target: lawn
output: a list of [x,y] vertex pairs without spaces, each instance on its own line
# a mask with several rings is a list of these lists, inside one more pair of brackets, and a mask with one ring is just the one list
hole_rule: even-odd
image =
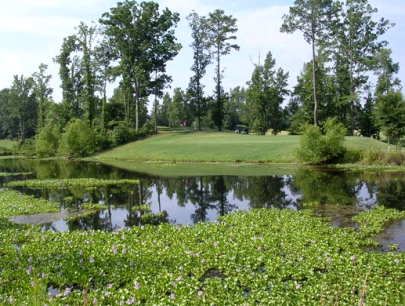
[[0,148],[11,149],[12,149],[15,144],[17,144],[17,142],[12,140],[5,139],[1,139],[3,140],[0,140]]
[[[142,141],[133,142],[104,153],[95,156],[95,159],[104,160],[126,160],[142,162],[151,161],[186,162],[229,162],[233,163],[237,162],[250,163],[290,163],[295,162],[294,152],[298,148],[299,144],[300,136],[292,136],[288,135],[276,136],[262,136],[212,132],[213,133],[167,133],[152,137]],[[347,137],[345,143],[348,149],[365,149],[369,148],[381,150],[386,150],[388,146],[384,143],[370,138],[358,137]]]

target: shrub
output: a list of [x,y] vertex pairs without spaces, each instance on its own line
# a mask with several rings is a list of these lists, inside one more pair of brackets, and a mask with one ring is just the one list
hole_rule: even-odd
[[115,125],[113,129],[110,133],[109,138],[111,145],[114,147],[127,143],[136,139],[136,133],[134,129],[133,128],[131,123],[127,121],[120,121],[111,123]]
[[79,119],[76,119],[68,125],[66,132],[62,136],[59,149],[59,153],[64,156],[68,156],[81,157],[89,155],[95,152],[96,146],[96,137],[95,133],[88,123]]
[[342,124],[337,122],[338,121],[334,118],[327,120],[324,126],[325,134],[322,134],[321,129],[317,126],[309,125],[305,126],[301,137],[299,149],[295,152],[298,160],[303,163],[321,164],[330,162],[340,157],[342,157],[346,150],[343,145],[346,130]]
[[20,142],[13,147],[12,152],[13,150],[13,155],[21,155],[28,156],[35,155],[36,150],[35,147],[35,140],[33,139],[27,139],[23,142]]
[[153,123],[149,122],[148,122],[139,129],[138,136],[140,138],[142,138],[156,134],[155,133],[155,127]]
[[357,149],[355,150],[348,150],[345,152],[343,157],[342,160],[343,163],[357,163],[361,161],[362,161],[363,155],[363,150]]
[[48,157],[55,156],[58,151],[59,145],[60,135],[61,137],[59,130],[56,126],[52,127],[53,126],[45,126],[47,127],[43,128],[41,132],[37,135],[35,149],[36,147],[36,155],[39,157]]
[[4,147],[0,147],[0,156],[12,155],[12,150]]

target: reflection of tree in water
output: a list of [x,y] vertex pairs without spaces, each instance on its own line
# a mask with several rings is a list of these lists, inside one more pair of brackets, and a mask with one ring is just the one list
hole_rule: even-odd
[[260,177],[252,177],[240,178],[240,181],[235,186],[235,196],[241,200],[248,200],[251,208],[285,208],[292,204],[292,201],[288,199],[284,190],[285,184],[285,178],[281,176],[262,176]]
[[124,221],[125,225],[129,227],[136,225],[142,225],[139,215],[135,213],[133,208],[136,206],[147,205],[151,205],[150,200],[152,196],[151,186],[153,185],[153,181],[150,179],[139,179],[139,184],[136,186],[132,186],[132,188],[127,191],[127,213],[128,211],[127,217]]
[[402,211],[405,210],[405,179],[401,177],[396,177],[396,178],[391,175],[386,175],[386,178],[381,178],[378,184],[377,198],[379,204],[389,208],[395,208]]
[[188,200],[189,191],[190,187],[189,183],[189,179],[185,178],[173,178],[166,180],[162,181],[162,188],[165,188],[166,192],[166,195],[171,199],[173,199],[176,194],[177,200],[177,202],[180,207],[184,207]]
[[197,178],[193,178],[188,180],[186,184],[187,184],[188,188],[189,201],[196,206],[195,212],[191,216],[191,218],[195,224],[196,223],[210,220],[207,217],[208,210],[215,208],[215,207],[211,202],[209,183],[206,178],[202,177]]
[[347,175],[343,172],[339,171],[335,172],[329,172],[313,170],[304,168],[305,169],[299,169],[294,177],[292,184],[295,188],[295,190],[299,190],[302,196],[302,202],[305,203],[317,202],[320,204],[330,204],[353,205],[357,204],[357,197],[364,183],[358,180],[353,176]]
[[73,230],[104,230],[111,231],[115,229],[112,225],[110,217],[108,213],[98,212],[89,215],[83,216],[79,216],[68,220],[67,223],[68,229],[72,231]]
[[218,177],[213,177],[212,180],[213,180],[211,189],[212,191],[212,204],[217,203],[215,207],[221,217],[228,213],[231,212],[237,208],[238,207],[234,204],[230,204],[227,198],[227,196],[229,192],[229,188],[226,184],[225,181],[224,176],[216,176]]

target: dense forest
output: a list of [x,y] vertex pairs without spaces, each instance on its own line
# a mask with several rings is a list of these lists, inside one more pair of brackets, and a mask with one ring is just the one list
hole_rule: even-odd
[[[400,65],[394,62],[387,42],[381,38],[394,24],[378,15],[378,10],[370,5],[367,0],[296,0],[283,20],[280,31],[287,34],[299,31],[312,50],[312,61],[303,64],[303,69],[294,86],[289,87],[289,73],[279,67],[270,50],[263,59],[258,59],[252,74],[245,84],[227,90],[223,88],[222,81],[225,76],[221,60],[229,54],[244,47],[237,44],[237,19],[222,10],[215,10],[204,17],[193,11],[187,16],[192,42],[191,46],[181,46],[174,33],[181,16],[168,8],[162,9],[153,1],[137,3],[131,0],[124,0],[103,14],[97,22],[79,24],[72,35],[65,38],[59,52],[53,59],[58,65],[62,91],[62,101],[53,101],[51,97],[53,90],[49,84],[52,76],[47,73],[47,65],[42,63],[31,76],[17,75],[10,82],[12,86],[0,90],[0,138],[19,139],[21,148],[40,157],[60,155],[69,156],[84,156],[156,133],[158,126],[178,127],[185,126],[197,130],[207,129],[234,130],[238,124],[248,126],[251,132],[261,135],[268,133],[276,134],[285,130],[292,134],[300,134],[304,126],[311,124],[322,127],[329,118],[334,118],[346,127],[350,134],[377,138],[382,131],[390,142],[398,142],[405,132],[405,105],[400,80],[396,77]],[[181,48],[192,48],[194,57],[190,59],[191,76],[189,83],[169,91],[172,78],[166,71],[166,65],[177,55]],[[212,94],[204,90],[204,77],[211,66],[215,69],[215,89]],[[108,84],[117,84],[111,97],[107,97],[106,89]],[[153,106],[151,111],[147,106],[150,101]]]

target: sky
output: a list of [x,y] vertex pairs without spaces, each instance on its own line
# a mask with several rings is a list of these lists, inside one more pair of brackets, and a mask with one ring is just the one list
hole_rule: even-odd
[[[231,15],[237,19],[238,32],[235,34],[241,51],[233,51],[221,60],[221,66],[225,68],[223,84],[225,90],[238,86],[245,86],[259,58],[263,59],[270,50],[276,60],[276,66],[290,72],[289,87],[293,88],[305,62],[311,61],[311,47],[304,40],[301,33],[287,34],[279,32],[283,16],[293,4],[293,0],[155,0],[162,8],[167,7],[172,11],[179,13],[181,20],[176,30],[176,36],[183,47],[176,58],[167,64],[167,72],[173,79],[169,92],[176,87],[187,88],[192,73],[190,69],[192,65],[191,32],[185,17],[194,10],[201,15],[206,15],[216,9],[223,9],[227,15]],[[52,60],[59,52],[64,38],[75,33],[75,28],[82,21],[89,25],[91,21],[97,22],[103,13],[116,6],[117,0],[1,0],[0,19],[0,90],[11,86],[14,75],[30,76],[38,70],[38,66],[43,63],[48,65],[48,73],[53,76],[50,85],[54,89],[53,97],[56,102],[61,101],[62,94],[58,72],[59,68]],[[382,38],[388,41],[394,61],[400,63],[401,68],[405,62],[405,0],[369,0],[370,4],[378,9],[377,18],[383,17],[396,24]],[[213,78],[215,65],[211,64],[207,69],[207,75],[204,79],[207,94],[211,94],[215,86]],[[400,70],[399,77],[405,84],[405,70]],[[116,85],[112,84],[109,88],[109,95]]]

